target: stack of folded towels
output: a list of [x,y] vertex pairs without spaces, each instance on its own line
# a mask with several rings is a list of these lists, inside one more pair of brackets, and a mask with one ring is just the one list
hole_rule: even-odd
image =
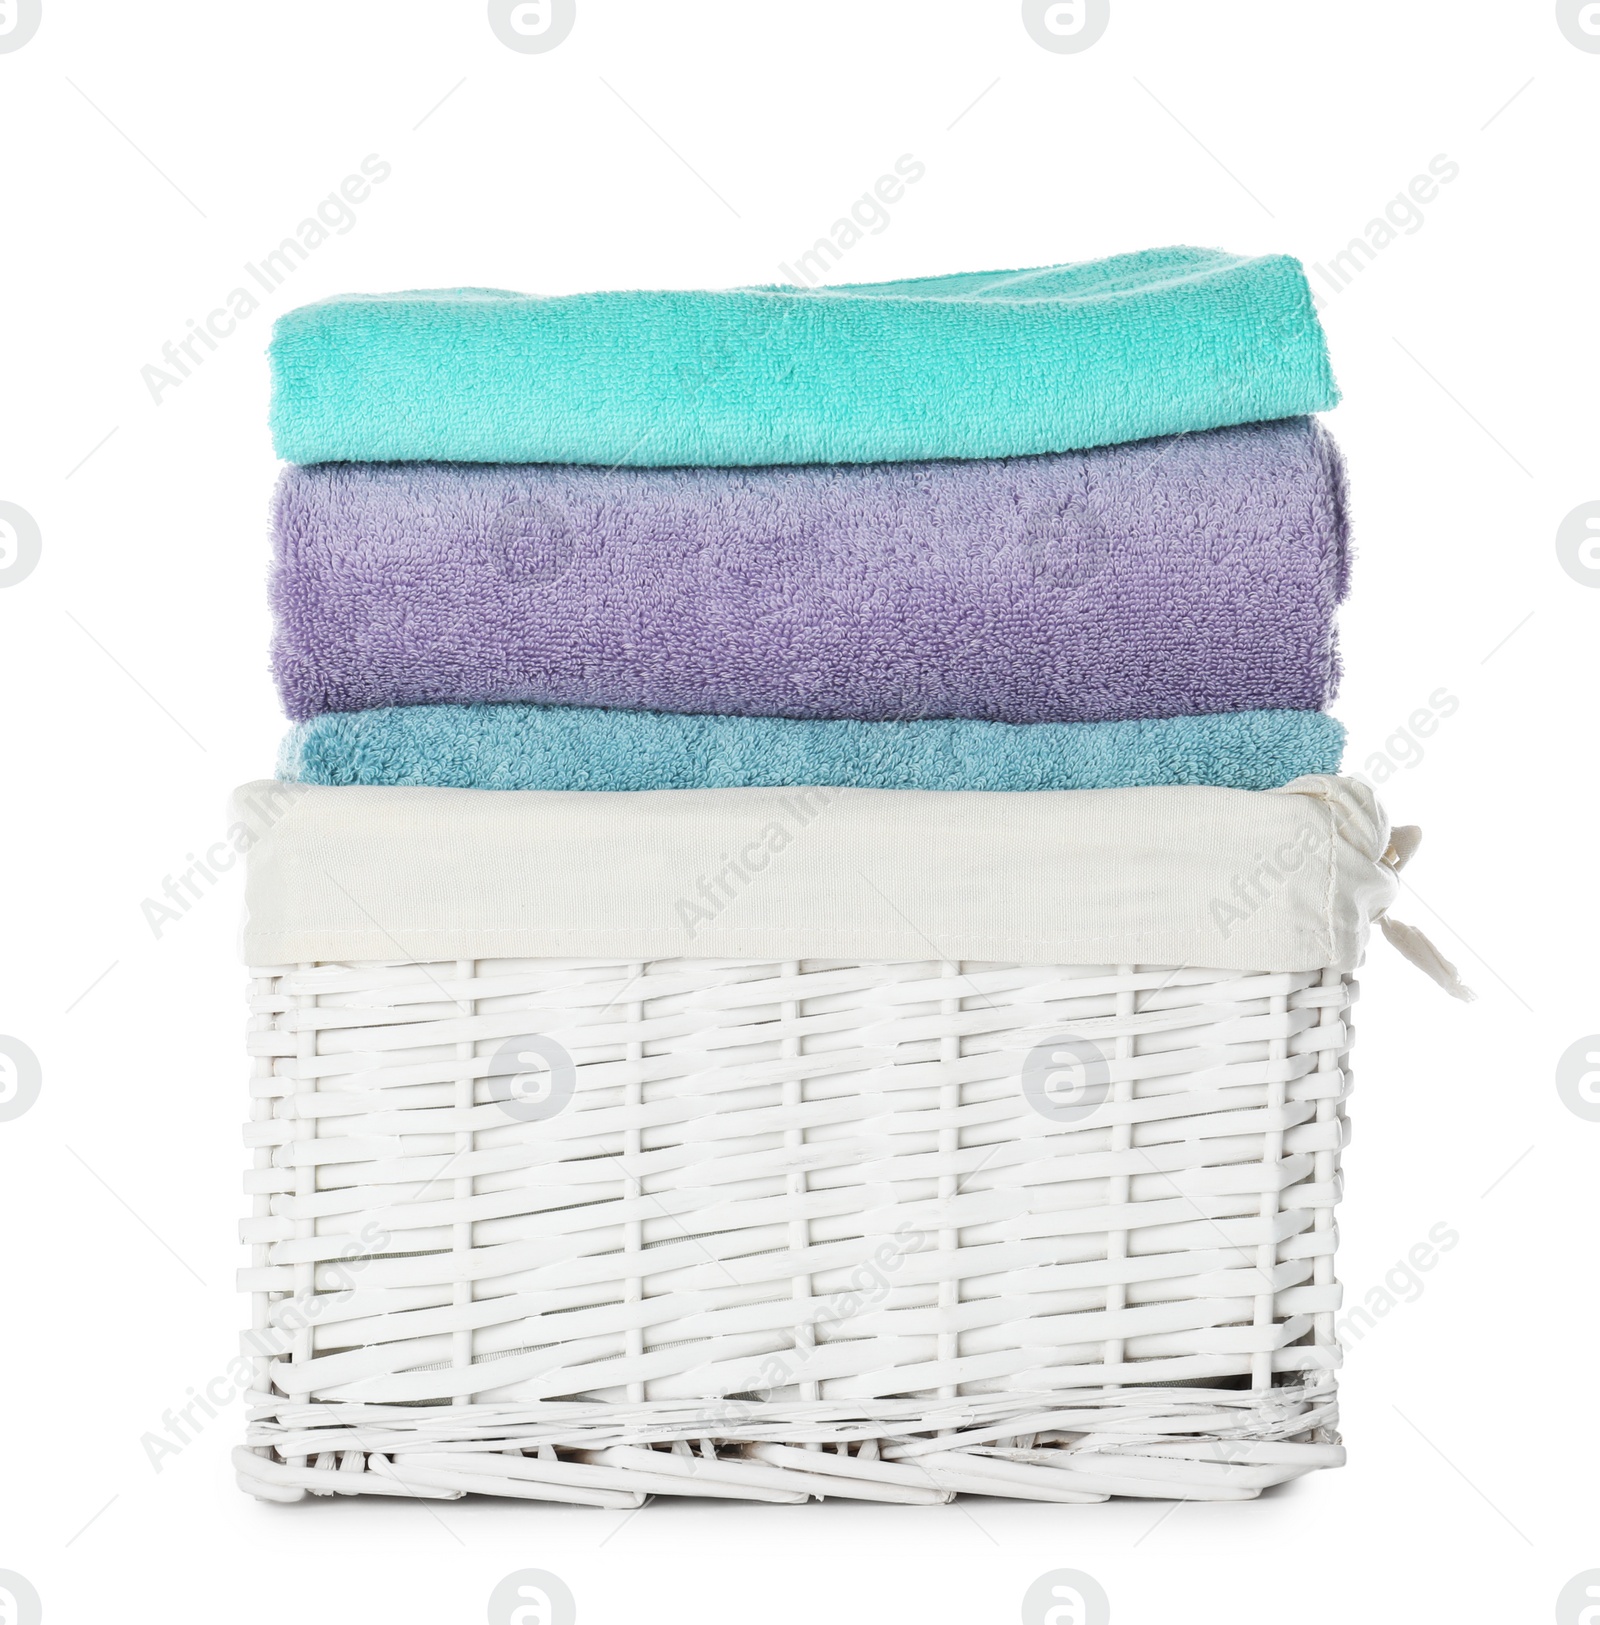
[[1263,790],[1339,767],[1343,730],[1323,712],[1339,676],[1333,620],[1348,578],[1343,478],[1336,448],[1311,416],[1338,398],[1307,285],[1297,261],[1173,248],[1087,264],[838,288],[614,293],[548,298],[477,289],[336,298],[283,317],[273,335],[274,433],[286,470],[275,502],[275,668],[292,730],[279,765],[283,777],[319,784],[612,791],[756,785],[1022,791],[1192,784]]

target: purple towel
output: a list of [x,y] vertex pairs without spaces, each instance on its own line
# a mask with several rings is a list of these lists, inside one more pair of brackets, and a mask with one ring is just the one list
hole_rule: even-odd
[[1013,722],[1115,721],[1258,709],[1318,709],[1330,698],[1338,672],[1332,619],[1347,585],[1343,485],[1339,454],[1316,422],[1300,418],[1057,455],[995,460],[758,469],[606,469],[561,465],[329,464],[287,469],[276,503],[275,670],[290,718],[389,706],[514,701],[593,707],[819,719],[966,718]]

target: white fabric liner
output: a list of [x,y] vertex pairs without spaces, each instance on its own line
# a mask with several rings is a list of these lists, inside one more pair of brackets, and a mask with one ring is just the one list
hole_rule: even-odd
[[1274,971],[1353,968],[1398,889],[1394,871],[1415,847],[1412,830],[1392,833],[1369,787],[1346,777],[1310,776],[1270,793],[1193,787],[1026,793],[749,789],[620,793],[309,787],[262,780],[236,791],[230,841],[248,856],[243,958],[256,967],[363,960],[429,961],[499,957],[910,960],[942,959],[1057,964],[1135,964]]

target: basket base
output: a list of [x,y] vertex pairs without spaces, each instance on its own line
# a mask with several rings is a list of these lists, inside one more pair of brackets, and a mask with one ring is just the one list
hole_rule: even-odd
[[1342,1465],[1334,1380],[1321,1372],[1309,1381],[1261,1391],[1200,1388],[1111,1388],[1074,1393],[872,1402],[702,1400],[629,1404],[402,1406],[289,1402],[281,1396],[254,1394],[248,1445],[233,1454],[240,1487],[263,1500],[296,1501],[305,1495],[378,1494],[444,1499],[476,1494],[625,1509],[657,1494],[792,1503],[834,1497],[905,1504],[942,1504],[960,1493],[1072,1504],[1114,1497],[1238,1501],[1319,1468]]

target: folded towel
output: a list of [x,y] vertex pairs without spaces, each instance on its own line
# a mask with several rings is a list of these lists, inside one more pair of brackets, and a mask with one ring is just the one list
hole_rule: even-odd
[[1333,617],[1346,583],[1342,471],[1331,440],[1311,419],[1300,418],[1074,453],[1007,460],[732,470],[604,470],[560,465],[336,464],[286,470],[276,503],[275,669],[290,718],[395,705],[516,701],[694,713],[861,719],[969,717],[1018,723],[1122,720],[1257,709],[1320,709],[1332,695],[1336,674]]
[[1255,711],[1154,721],[1023,725],[978,721],[855,722],[707,716],[516,705],[410,707],[328,714],[298,725],[285,740],[278,768],[282,778],[320,785],[419,786],[515,790],[634,790],[797,786],[1004,791],[1187,785],[1270,790],[1306,774],[1336,773],[1342,752],[1343,728],[1324,713],[1301,711]]
[[415,460],[717,466],[1009,456],[1066,450],[1326,410],[1338,397],[1302,267],[1288,256],[1249,258],[1206,249],[1167,248],[1083,264],[843,287],[611,292],[548,298],[480,288],[339,297],[287,313],[274,327],[272,424],[278,456],[293,462]]

